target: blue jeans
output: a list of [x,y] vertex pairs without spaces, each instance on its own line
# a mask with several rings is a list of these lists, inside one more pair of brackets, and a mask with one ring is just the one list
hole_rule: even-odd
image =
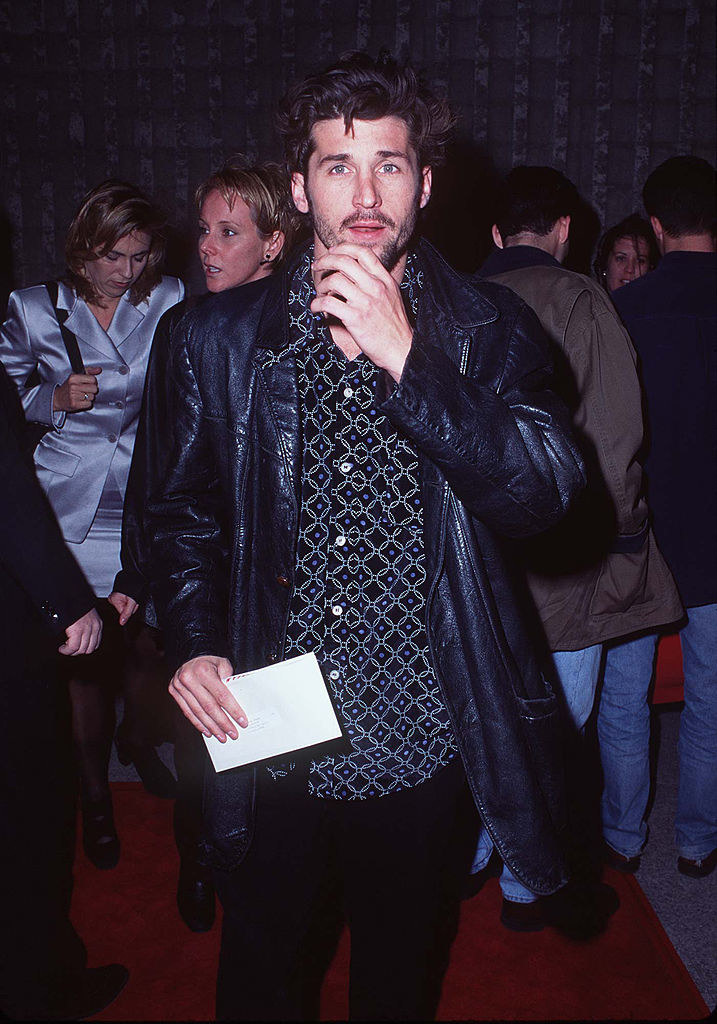
[[[598,717],[598,733],[604,778],[602,805],[603,836],[609,845],[624,856],[631,857],[641,853],[647,837],[647,826],[644,818],[650,791],[649,751],[650,725],[649,688],[654,669],[658,635],[651,634],[608,649]],[[684,678],[684,707],[680,718],[678,803],[675,824],[676,847],[680,856],[701,860],[717,846],[717,604],[687,608],[688,622],[680,632],[683,654]]]
[[[553,652],[553,670],[550,674],[562,693],[565,714],[574,728],[582,730],[592,710],[600,671],[602,645],[598,644],[578,651]],[[514,876],[504,863],[501,875],[500,884],[503,895],[509,901],[524,903],[532,902],[538,898]],[[476,851],[470,873],[476,873],[487,865],[494,847],[484,826],[480,832]]]

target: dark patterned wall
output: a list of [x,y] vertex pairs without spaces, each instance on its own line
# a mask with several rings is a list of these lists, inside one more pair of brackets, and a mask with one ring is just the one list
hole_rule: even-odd
[[192,216],[191,198],[195,185],[233,151],[267,159],[278,155],[272,124],[273,109],[290,81],[348,49],[388,47],[422,67],[434,87],[447,93],[461,121],[449,165],[438,182],[427,230],[459,265],[473,266],[485,250],[490,219],[490,187],[495,173],[520,162],[553,164],[573,178],[602,221],[610,224],[638,206],[641,183],[652,166],[675,152],[691,152],[714,160],[714,0],[366,0],[12,0],[0,4],[4,79],[1,100],[3,106],[2,199],[12,246],[14,283],[27,284],[59,271],[65,229],[83,190],[110,174],[132,179],[161,200],[183,232]]

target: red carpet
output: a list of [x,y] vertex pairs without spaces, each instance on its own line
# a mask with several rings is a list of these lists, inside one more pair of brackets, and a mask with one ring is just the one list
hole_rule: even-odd
[[[500,892],[495,879],[463,907],[459,932],[454,945],[439,1010],[441,1020],[685,1020],[705,1018],[708,1010],[636,881],[612,871],[607,878],[620,895],[621,905],[604,936],[587,943],[570,942],[551,929],[535,934],[515,934],[499,925]],[[92,965],[113,961],[125,962],[132,973],[127,987],[115,1003],[95,1019],[141,1021],[211,1020],[219,928],[201,936],[190,933],[179,918],[174,902],[177,862],[171,831],[171,803],[148,796],[137,782],[113,784],[117,823],[123,846],[119,867],[106,873],[98,871],[78,852],[72,917],[87,945]],[[322,1019],[345,1019],[349,937],[345,933],[322,990]]]
[[683,671],[681,642],[679,633],[664,635],[659,641],[655,674],[655,682],[651,698],[653,704],[678,702],[684,700],[683,684],[684,680]]

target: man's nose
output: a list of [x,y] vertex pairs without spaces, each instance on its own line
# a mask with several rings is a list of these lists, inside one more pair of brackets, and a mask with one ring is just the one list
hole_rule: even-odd
[[354,205],[365,208],[372,208],[380,205],[381,201],[380,194],[375,180],[373,174],[366,174],[357,176],[356,187],[354,197]]

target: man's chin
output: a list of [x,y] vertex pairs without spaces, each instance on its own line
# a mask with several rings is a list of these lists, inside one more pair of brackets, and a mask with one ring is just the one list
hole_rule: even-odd
[[397,247],[394,240],[364,240],[351,237],[352,238],[343,238],[342,241],[350,241],[363,247],[371,250],[377,257],[388,272],[391,273],[401,258],[405,253],[405,247],[401,252]]

